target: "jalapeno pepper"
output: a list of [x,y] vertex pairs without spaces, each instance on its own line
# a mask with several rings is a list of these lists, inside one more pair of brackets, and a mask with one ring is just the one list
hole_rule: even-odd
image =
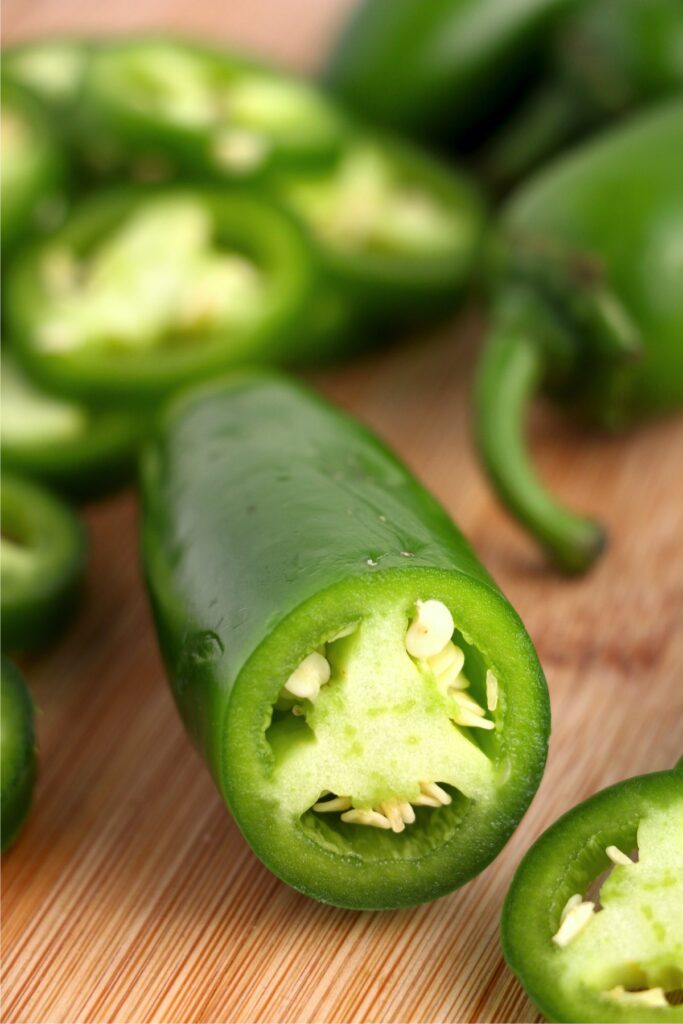
[[2,656],[0,669],[0,766],[1,847],[3,852],[14,842],[28,813],[32,799],[36,770],[36,747],[34,729],[34,717],[32,700],[20,672],[10,661]]
[[409,146],[386,138],[357,135],[332,165],[315,173],[276,178],[277,195],[306,223],[332,280],[359,310],[387,319],[433,316],[454,306],[479,252],[484,223],[483,206],[473,187],[463,177]]
[[508,507],[566,569],[584,569],[600,550],[602,533],[598,526],[565,510],[543,487],[529,462],[524,435],[524,417],[532,397],[543,383],[575,408],[582,407],[600,423],[613,428],[651,413],[667,411],[683,403],[683,290],[681,286],[680,240],[683,222],[683,102],[675,101],[630,121],[561,160],[514,196],[503,216],[501,272],[493,312],[494,323],[479,371],[476,415],[480,449],[492,481]]
[[78,598],[85,562],[86,541],[84,529],[70,508],[59,499],[36,483],[3,473],[1,503],[2,518],[0,615],[2,626],[2,646],[7,649],[31,649],[40,647],[55,639],[70,619]]
[[603,790],[564,815],[537,840],[520,864],[507,897],[502,918],[502,941],[506,959],[535,1003],[549,1020],[572,1022],[683,1022],[683,1005],[672,1005],[671,995],[683,986],[683,774],[680,769],[633,778]]
[[3,78],[0,114],[3,158],[1,182],[2,222],[1,242],[4,257],[18,243],[37,229],[52,225],[64,209],[64,168],[61,154],[52,136],[49,124],[41,109],[30,95],[13,83]]
[[3,74],[12,81],[17,83],[38,98],[42,104],[57,116],[70,115],[78,103],[91,43],[69,38],[46,38],[28,42],[3,50]]
[[255,194],[179,188],[168,190],[130,190],[101,194],[81,204],[61,230],[23,256],[10,271],[7,292],[7,309],[15,355],[46,388],[89,402],[148,402],[191,380],[211,376],[221,369],[244,362],[291,361],[313,355],[305,328],[305,311],[312,300],[315,273],[309,245],[302,231],[286,214]]
[[305,389],[274,376],[242,375],[179,398],[166,414],[159,437],[143,456],[143,554],[158,633],[177,704],[242,832],[258,856],[285,881],[313,898],[347,907],[390,908],[431,900],[463,884],[490,862],[510,836],[537,787],[545,759],[549,714],[545,682],[531,643],[520,622],[441,507],[372,435]]
[[543,40],[562,14],[576,6],[576,0],[386,0],[366,0],[359,7],[333,53],[326,78],[335,94],[352,108],[378,123],[420,138],[468,148],[483,137],[493,120],[514,102],[542,65]]
[[40,480],[47,485],[74,497],[91,498],[110,492],[129,479],[134,472],[137,450],[144,430],[135,418],[111,412],[96,412],[86,406],[56,397],[35,386],[22,372],[11,356],[3,352],[1,358],[1,382],[0,435],[3,466],[13,472]]
[[683,91],[683,6],[679,0],[603,0],[580,6],[560,23],[548,60],[548,73],[494,139],[484,165],[490,178],[498,184],[506,184],[519,178],[563,146],[607,121],[639,107]]
[[326,97],[304,81],[227,52],[178,39],[142,37],[99,47],[88,64],[83,93],[84,145],[105,156],[109,152],[112,164],[144,158],[188,172],[229,179],[251,177],[273,167],[300,168],[331,158],[345,136],[345,118]]

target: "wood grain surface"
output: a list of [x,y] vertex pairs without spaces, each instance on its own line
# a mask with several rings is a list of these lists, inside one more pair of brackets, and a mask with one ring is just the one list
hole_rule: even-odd
[[[450,510],[524,619],[539,650],[552,694],[553,730],[547,774],[526,818],[499,859],[464,889],[427,907],[377,914],[342,911],[315,904],[277,881],[251,854],[183,731],[165,684],[140,578],[137,553],[135,498],[131,493],[86,510],[92,552],[85,599],[74,626],[55,650],[22,662],[37,703],[41,769],[35,805],[23,837],[2,861],[2,1022],[170,1021],[534,1021],[538,1017],[502,960],[497,937],[499,911],[515,865],[536,835],[569,806],[621,777],[668,767],[683,751],[683,547],[681,540],[683,421],[679,416],[615,440],[565,423],[549,410],[539,409],[532,423],[539,465],[556,490],[606,522],[612,540],[608,553],[588,577],[569,583],[550,571],[532,545],[497,507],[475,462],[469,428],[469,393],[482,318],[472,309],[451,325],[315,378],[314,384],[379,431]],[[344,0],[176,0],[121,0],[107,5],[79,0],[5,0],[5,42],[44,32],[136,29],[146,26],[192,29],[251,46],[301,67],[313,67],[345,5]]]

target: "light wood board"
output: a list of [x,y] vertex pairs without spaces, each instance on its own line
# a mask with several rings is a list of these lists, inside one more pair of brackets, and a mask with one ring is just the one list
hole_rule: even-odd
[[[532,545],[496,506],[474,457],[469,427],[469,394],[481,320],[474,310],[444,328],[313,378],[326,393],[375,428],[402,456],[457,520],[526,622],[547,673],[553,708],[553,732],[547,773],[530,811],[500,858],[466,888],[431,905],[392,913],[355,913],[317,905],[277,881],[250,853],[184,733],[164,681],[138,569],[135,498],[131,493],[86,510],[92,553],[84,605],[72,628],[56,649],[22,662],[39,709],[40,775],[35,806],[24,834],[2,862],[2,1020],[6,1022],[147,1021],[534,1021],[538,1017],[502,960],[497,937],[499,911],[515,865],[533,838],[560,813],[602,786],[624,777],[669,766],[683,753],[683,546],[681,542],[683,419],[675,417],[615,439],[564,422],[553,412],[539,409],[532,425],[539,465],[557,491],[607,523],[611,542],[608,553],[589,576],[569,583],[550,571]],[[345,5],[343,0],[172,3],[168,0],[122,0],[109,6],[74,0],[5,0],[5,42],[43,31],[135,29],[145,26],[195,28],[311,68]]]

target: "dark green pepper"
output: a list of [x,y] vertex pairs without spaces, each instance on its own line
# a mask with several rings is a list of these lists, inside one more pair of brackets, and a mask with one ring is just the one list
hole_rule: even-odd
[[675,101],[631,120],[558,162],[514,196],[503,214],[500,271],[490,336],[479,371],[476,411],[479,446],[492,481],[505,504],[567,570],[581,570],[589,564],[603,545],[601,528],[565,510],[546,492],[529,462],[524,435],[524,417],[531,399],[542,384],[575,408],[582,408],[605,427],[616,428],[649,414],[670,410],[683,404],[683,268],[681,244],[683,218],[683,101]]
[[2,656],[0,668],[0,769],[1,847],[3,852],[14,842],[28,813],[32,800],[36,771],[36,748],[33,705],[29,692],[19,671],[10,661]]
[[12,248],[36,231],[52,226],[61,216],[65,207],[65,170],[60,150],[52,134],[50,124],[44,112],[29,93],[3,77],[1,108],[2,168],[1,185],[2,223],[1,241],[4,260]]
[[381,443],[358,424],[294,383],[269,375],[242,375],[177,399],[164,418],[159,438],[145,453],[142,467],[144,564],[161,646],[178,708],[250,846],[277,875],[309,896],[342,906],[376,909],[409,905],[436,898],[463,884],[492,861],[517,825],[538,785],[545,759],[549,719],[547,690],[534,649],[518,618],[441,507]]
[[345,118],[326,97],[305,81],[213,47],[166,37],[137,37],[98,47],[88,65],[83,91],[82,120],[82,144],[103,167],[143,161],[158,168],[225,179],[244,179],[274,168],[301,169],[331,159],[347,132]]
[[683,4],[678,0],[601,0],[597,3],[584,4],[561,22],[547,60],[548,73],[494,139],[483,165],[489,178],[499,185],[514,181],[565,145],[612,119],[668,96],[683,93]]
[[483,206],[473,187],[461,175],[415,149],[391,139],[357,134],[332,165],[313,173],[276,177],[276,194],[306,223],[332,281],[357,310],[380,321],[432,317],[454,307],[479,253],[484,223]]
[[542,66],[543,42],[560,16],[576,6],[576,0],[365,0],[359,7],[333,53],[326,77],[334,93],[355,111],[380,124],[419,138],[467,148],[480,140],[492,123],[512,104]]
[[61,229],[42,244],[22,254],[9,273],[6,302],[14,353],[33,377],[48,389],[86,402],[147,403],[192,380],[209,377],[236,364],[316,358],[305,315],[315,296],[316,269],[305,234],[288,215],[252,192],[181,188],[127,190],[97,195],[80,206]]
[[674,770],[633,778],[605,789],[565,814],[539,838],[520,864],[507,897],[502,917],[502,942],[506,959],[543,1014],[553,1022],[683,1022],[683,1005],[674,1003],[675,993],[683,987],[683,770]]
[[1,500],[1,580],[0,613],[3,649],[32,649],[44,646],[57,637],[70,619],[78,599],[85,565],[86,544],[85,531],[76,516],[66,504],[36,483],[3,473]]
[[45,484],[73,497],[90,498],[109,493],[130,479],[134,473],[138,446],[144,430],[134,417],[112,412],[99,412],[77,403],[55,397],[36,386],[22,372],[11,356],[3,352],[1,358],[0,403],[0,438],[3,467],[15,473],[38,479]]

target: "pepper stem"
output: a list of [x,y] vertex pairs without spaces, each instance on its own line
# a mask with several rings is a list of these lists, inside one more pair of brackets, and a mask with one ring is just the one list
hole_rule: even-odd
[[598,523],[573,513],[558,503],[541,482],[529,457],[525,432],[525,420],[528,406],[540,387],[544,369],[544,351],[522,327],[503,326],[495,330],[487,344],[479,367],[476,397],[476,427],[479,448],[489,475],[499,496],[513,514],[536,538],[563,570],[573,573],[586,570],[604,547],[604,531]]

